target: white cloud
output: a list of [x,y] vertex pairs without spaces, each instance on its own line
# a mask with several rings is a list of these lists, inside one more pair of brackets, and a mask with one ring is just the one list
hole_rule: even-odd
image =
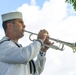
[[[40,9],[38,6],[34,5],[35,6],[30,5],[32,6],[25,4],[21,7],[17,9],[22,12],[24,16],[24,20],[26,25],[26,29],[27,29],[33,32],[37,32],[41,29],[45,28],[46,29],[50,32],[51,38],[53,35],[53,37],[64,40],[65,41],[73,42],[76,41],[75,31],[76,17],[68,14],[71,10],[71,12],[75,12],[74,11],[73,9],[69,9],[69,12],[68,11],[67,7],[67,3],[65,3],[65,0],[48,0],[50,1],[45,1],[45,3],[44,3],[42,8]],[[75,61],[76,57],[71,48],[66,46],[65,45],[65,50],[63,51],[57,51],[53,49],[49,49],[49,51],[48,51],[46,56],[47,58],[47,59],[44,71],[43,72],[41,75],[76,75],[76,70],[75,72],[76,66],[75,67],[76,59]]]
[[66,1],[58,0],[60,1],[54,0],[55,1],[51,0],[53,1],[47,1],[44,3],[42,8],[41,9],[37,6],[36,5],[34,6],[30,5],[32,6],[25,4],[17,10],[22,11],[22,12],[24,16],[25,24],[29,24],[25,26],[30,26],[28,27],[27,28],[31,27],[29,28],[31,28],[32,25],[32,29],[34,26],[34,29],[38,29],[39,28],[40,29],[45,28],[52,31],[53,30],[55,29],[56,31],[58,29],[61,21],[66,17],[67,13],[66,14],[67,11],[66,6],[67,6],[64,2]]
[[[44,3],[42,8],[40,8],[40,7],[36,5],[36,0],[31,0],[31,5],[25,4],[24,4],[16,10],[23,12],[21,13],[23,13],[23,16],[26,27],[26,28],[24,29],[29,30],[36,33],[41,29],[45,29],[44,28],[48,30],[51,36],[52,37],[66,41],[73,42],[75,42],[76,40],[76,34],[75,36],[76,29],[75,31],[76,17],[73,15],[72,17],[73,12],[75,14],[74,10],[70,8],[69,10],[67,7],[67,3],[65,3],[65,0],[46,0]],[[65,50],[63,51],[55,50],[50,48],[47,53],[46,58],[47,56],[47,62],[46,60],[45,68],[42,74],[40,75],[76,75],[76,59],[75,61],[76,57],[76,53],[73,53],[72,49],[69,47],[65,46]],[[24,46],[30,43],[30,42],[27,36],[26,37],[27,33],[25,33],[25,37],[24,35],[23,39],[20,40],[20,44],[21,42]],[[0,34],[1,37],[3,35],[1,34]],[[70,14],[69,12],[71,12],[71,16]]]

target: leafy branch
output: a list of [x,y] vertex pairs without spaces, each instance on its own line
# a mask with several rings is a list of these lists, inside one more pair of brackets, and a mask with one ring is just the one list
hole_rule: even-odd
[[64,1],[72,5],[75,11],[76,11],[76,0],[68,0]]

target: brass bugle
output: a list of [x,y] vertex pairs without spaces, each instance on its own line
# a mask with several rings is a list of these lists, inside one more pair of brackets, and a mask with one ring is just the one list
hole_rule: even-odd
[[[59,46],[53,45],[55,44],[51,45],[47,45],[45,44],[47,47],[52,48],[54,49],[63,51],[64,49],[64,45],[65,45],[73,49],[73,52],[76,52],[76,43],[72,43],[66,42],[58,39],[52,38],[50,38],[48,39],[56,42],[60,44]],[[39,35],[30,31],[25,30],[25,32],[30,33],[29,39],[32,41],[33,41],[31,38],[32,35]]]

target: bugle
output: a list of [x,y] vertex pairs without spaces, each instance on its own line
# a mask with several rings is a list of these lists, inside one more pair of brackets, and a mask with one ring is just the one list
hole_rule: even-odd
[[[52,48],[54,49],[63,51],[64,49],[64,45],[65,45],[73,49],[73,52],[76,52],[76,43],[71,43],[59,40],[59,39],[50,38],[48,39],[56,42],[61,44],[59,46],[53,45],[47,45],[45,44],[47,47]],[[30,33],[29,39],[32,41],[33,41],[31,38],[32,35],[38,35],[38,34],[25,30],[25,32]],[[60,48],[60,46],[61,46],[61,47]]]

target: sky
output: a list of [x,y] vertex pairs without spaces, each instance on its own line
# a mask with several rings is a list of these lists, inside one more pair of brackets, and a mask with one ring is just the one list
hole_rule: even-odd
[[[38,30],[44,29],[48,30],[50,37],[61,40],[67,42],[71,43],[75,43],[76,41],[76,36],[75,34],[76,30],[75,26],[76,28],[76,12],[70,4],[65,3],[65,0],[14,0],[16,1],[12,0],[7,0],[7,2],[4,1],[6,0],[1,0],[0,3],[0,15],[8,12],[14,11],[18,11],[22,12],[23,16],[24,24],[25,22],[26,27],[25,29],[32,32],[37,33],[40,31]],[[41,74],[42,75],[76,75],[76,53],[73,52],[72,48],[65,45],[64,44],[64,49],[63,51],[52,49],[54,48],[49,48],[48,52],[47,50],[46,58],[46,62],[44,70]],[[29,34],[27,33],[23,33],[26,35],[21,39],[19,40],[19,44],[20,43],[24,46],[26,46],[30,44],[32,42],[29,39]],[[2,24],[1,15],[0,18],[0,39],[4,36],[4,32],[2,28]],[[55,42],[54,41],[55,45],[59,46],[60,44]]]

